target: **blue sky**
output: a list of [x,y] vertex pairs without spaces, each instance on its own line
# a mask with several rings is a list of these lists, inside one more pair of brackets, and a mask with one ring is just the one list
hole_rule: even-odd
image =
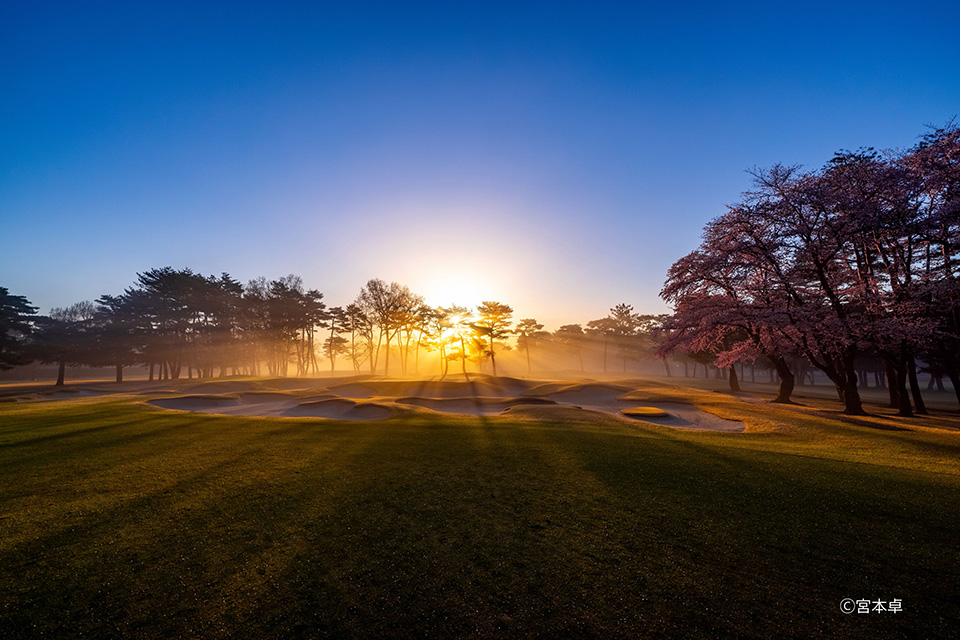
[[347,304],[369,277],[398,280],[437,303],[499,300],[553,327],[603,316],[620,301],[647,313],[666,310],[656,297],[670,263],[696,247],[701,227],[750,186],[746,169],[780,162],[818,167],[838,149],[910,147],[928,124],[940,125],[960,113],[960,2],[867,2],[824,3],[480,3],[80,3],[6,2],[0,9],[0,284],[48,309],[124,290],[141,270],[170,265],[216,275],[225,270],[241,280],[298,273],[331,304]]

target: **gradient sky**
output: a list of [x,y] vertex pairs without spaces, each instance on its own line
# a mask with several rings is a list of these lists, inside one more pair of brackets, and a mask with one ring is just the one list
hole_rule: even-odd
[[242,279],[299,274],[332,305],[349,303],[369,278],[400,281],[437,304],[496,299],[514,306],[516,318],[536,317],[550,328],[605,316],[609,308],[623,301],[646,313],[666,311],[657,296],[670,263],[697,247],[701,228],[751,185],[746,169],[781,162],[819,168],[838,149],[911,147],[928,124],[942,125],[960,112],[960,2],[758,2],[593,3],[531,2],[353,3],[3,2],[0,9],[0,284],[47,310],[122,290],[142,271],[167,265]]

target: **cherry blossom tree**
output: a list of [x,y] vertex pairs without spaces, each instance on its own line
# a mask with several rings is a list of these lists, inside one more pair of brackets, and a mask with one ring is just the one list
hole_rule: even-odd
[[863,413],[856,362],[863,354],[880,354],[891,373],[891,395],[902,416],[926,412],[916,373],[919,352],[943,368],[960,389],[960,313],[957,265],[960,248],[960,158],[958,129],[952,125],[932,132],[909,152],[841,151],[822,169],[808,172],[782,165],[752,172],[756,185],[739,202],[706,226],[700,248],[673,264],[661,295],[674,305],[675,315],[666,324],[661,356],[679,348],[716,353],[718,367],[763,355],[774,364],[782,379],[778,401],[787,401],[793,378],[786,361],[790,353],[800,354],[833,382],[847,414]]
[[528,377],[531,373],[531,348],[534,334],[543,329],[544,325],[531,318],[526,318],[519,321],[514,329],[517,334],[517,349],[526,352],[526,359],[528,367]]

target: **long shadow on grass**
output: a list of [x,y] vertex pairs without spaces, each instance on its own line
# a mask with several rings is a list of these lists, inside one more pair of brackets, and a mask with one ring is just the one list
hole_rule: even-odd
[[[169,487],[85,517],[3,556],[1,584],[12,585],[0,621],[9,636],[188,637],[448,636],[811,637],[881,637],[913,627],[924,637],[948,637],[941,622],[956,611],[929,587],[931,567],[955,567],[955,532],[956,495],[922,474],[763,452],[723,449],[704,436],[651,429],[639,437],[626,428],[518,423],[480,417],[450,419],[448,428],[436,428],[438,421],[350,424],[304,421],[268,421],[257,431],[263,444],[245,443],[241,452],[221,441],[215,458],[189,447],[176,463],[192,472]],[[862,590],[841,597],[901,597],[915,608],[910,616],[837,619],[840,587]],[[261,421],[212,421],[210,432],[225,437]]]
[[[263,449],[295,468],[262,469],[257,462],[266,458],[263,450],[248,450],[232,458],[215,462],[202,461],[199,470],[161,490],[85,516],[5,554],[3,565],[11,573],[4,582],[13,587],[4,601],[13,604],[3,628],[28,637],[41,630],[58,635],[94,634],[100,637],[171,637],[183,635],[213,635],[232,619],[245,619],[244,610],[255,607],[249,596],[263,597],[284,588],[279,584],[257,585],[259,566],[251,566],[250,558],[268,557],[270,548],[304,538],[295,531],[305,514],[318,512],[309,506],[335,486],[337,465],[324,462],[350,459],[368,445],[360,433],[310,448],[294,443],[265,442]],[[231,586],[231,578],[246,571],[250,574]],[[301,429],[316,432],[314,424],[301,423]],[[284,563],[283,553],[274,561]]]
[[[919,629],[928,637],[948,637],[954,607],[940,591],[938,567],[953,566],[956,500],[925,474],[766,452],[730,451],[701,443],[701,437],[659,432],[640,438],[594,429],[512,426],[482,418],[473,427],[434,433],[429,446],[445,454],[421,459],[414,472],[405,464],[386,465],[383,456],[366,461],[382,481],[363,484],[344,497],[327,529],[318,531],[284,580],[330,599],[274,610],[272,620],[303,633],[314,627],[303,611],[313,609],[352,632],[396,633],[410,627],[436,634],[613,633],[765,637],[775,632],[786,637],[868,637]],[[916,604],[914,616],[866,619],[841,616],[839,599],[849,597],[903,598]],[[410,443],[390,451],[387,460],[409,454]]]
[[[25,468],[46,464],[63,465],[70,462],[101,458],[99,465],[103,468],[129,463],[144,458],[167,454],[173,450],[191,446],[221,434],[225,424],[238,435],[236,443],[245,439],[256,437],[255,433],[245,432],[235,423],[217,423],[214,416],[192,415],[186,418],[161,415],[152,415],[148,413],[123,421],[101,426],[81,428],[60,434],[52,434],[0,447],[0,454],[6,453],[4,463],[7,470],[18,467]],[[114,457],[103,456],[104,451],[115,450],[123,452]],[[139,455],[130,454],[138,446],[143,447]],[[189,439],[182,439],[188,433]]]
[[894,432],[882,431],[877,433],[872,433],[871,437],[880,438],[887,442],[895,443],[901,446],[911,448],[924,454],[937,454],[955,461],[960,459],[960,443],[955,436],[943,436],[939,434],[926,433],[918,431],[912,431],[907,435]]
[[[954,541],[960,530],[954,516],[958,505],[956,480],[929,474],[773,453],[733,449],[719,456],[714,447],[697,443],[697,437],[666,434],[661,438],[608,438],[586,433],[571,438],[553,431],[546,435],[569,449],[575,438],[579,467],[616,495],[617,510],[635,514],[640,553],[675,558],[676,568],[668,577],[661,597],[678,604],[698,629],[710,629],[720,635],[765,634],[792,628],[799,637],[879,637],[911,631],[923,637],[948,637],[951,627],[946,623],[960,612],[944,590],[942,567],[959,560]],[[899,598],[912,603],[912,616],[850,619],[838,610],[842,597]]]
[[381,435],[356,463],[349,492],[339,494],[334,512],[308,532],[308,544],[277,583],[295,585],[287,607],[265,604],[249,619],[267,621],[266,628],[283,628],[295,637],[337,628],[354,635],[401,635],[414,629],[422,635],[573,634],[619,626],[611,611],[596,612],[593,605],[606,596],[592,592],[593,583],[584,581],[584,562],[600,573],[591,557],[593,537],[583,527],[582,509],[588,502],[575,490],[557,490],[563,479],[561,470],[546,461],[544,453],[523,431],[479,420],[465,423],[458,429],[434,429]]
[[[45,434],[52,430],[78,425],[79,419],[95,421],[107,420],[112,422],[100,428],[109,428],[125,414],[130,411],[128,407],[112,402],[101,404],[72,405],[65,407],[31,407],[32,411],[6,415],[0,433],[6,437],[24,433],[40,433]],[[62,434],[49,434],[53,437],[67,437],[71,434],[89,431],[92,427],[80,426],[75,430]],[[48,436],[41,435],[20,442],[28,442],[41,439]]]

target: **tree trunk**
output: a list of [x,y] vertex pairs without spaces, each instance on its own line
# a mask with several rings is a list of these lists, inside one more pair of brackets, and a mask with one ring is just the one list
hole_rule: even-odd
[[728,377],[730,390],[734,392],[740,392],[740,388],[737,371],[736,370],[735,365],[730,365],[729,370],[729,375]]
[[913,411],[907,389],[908,380],[907,361],[905,356],[902,352],[895,363],[891,363],[894,369],[895,378],[893,384],[896,388],[898,403],[897,407],[899,416],[906,417],[913,417]]
[[381,329],[378,335],[375,352],[372,337],[372,329],[371,327],[367,346],[368,344],[368,355],[370,363],[370,374],[376,374],[376,370],[379,363],[379,359],[380,351],[383,339],[383,330]]
[[416,343],[415,360],[415,375],[419,375],[419,352],[421,348],[421,344],[423,336],[423,332],[421,330],[418,334],[418,339]]
[[844,392],[844,413],[848,415],[866,415],[866,414],[862,407],[862,403],[856,386],[849,385]]
[[867,415],[863,409],[858,387],[858,380],[855,372],[851,372],[847,378],[847,384],[844,390],[844,404],[845,406],[844,413],[848,415]]
[[848,415],[866,415],[863,408],[858,385],[859,381],[855,367],[856,355],[856,348],[850,348],[844,355],[841,364],[843,369],[837,372],[835,367],[831,367],[837,377],[835,384],[842,403],[844,404],[844,413]]
[[951,381],[954,391],[958,401],[958,406],[960,406],[960,371],[954,366],[948,364],[946,368],[948,377]]
[[915,358],[912,352],[907,355],[907,367],[908,377],[917,415],[928,415],[921,393],[917,376]]
[[889,408],[893,408],[895,409],[899,407],[899,396],[898,385],[896,384],[897,376],[896,369],[886,357],[884,360],[885,367],[889,401]]
[[404,344],[403,361],[403,371],[405,375],[409,375],[409,347],[412,337],[413,329],[408,330]]
[[384,359],[385,363],[384,368],[384,376],[388,375],[389,366],[390,362],[390,346],[392,335],[388,332],[386,336],[385,354]]
[[603,373],[607,373],[608,369],[607,368],[607,361],[608,343],[608,339],[605,335],[604,341],[603,360]]
[[359,366],[357,360],[357,356],[355,338],[355,331],[351,328],[351,358],[355,372],[355,373],[359,373]]
[[122,363],[118,360],[115,365],[116,379],[118,383],[123,381],[123,367]]
[[672,374],[670,364],[667,359],[668,358],[663,358],[663,363],[667,377],[672,377]]
[[793,404],[791,397],[793,391],[795,387],[796,379],[786,360],[782,358],[770,358],[780,379],[780,383],[777,396],[773,401],[774,403]]
[[58,369],[58,377],[56,382],[56,386],[64,386],[65,380],[65,360],[60,358]]

